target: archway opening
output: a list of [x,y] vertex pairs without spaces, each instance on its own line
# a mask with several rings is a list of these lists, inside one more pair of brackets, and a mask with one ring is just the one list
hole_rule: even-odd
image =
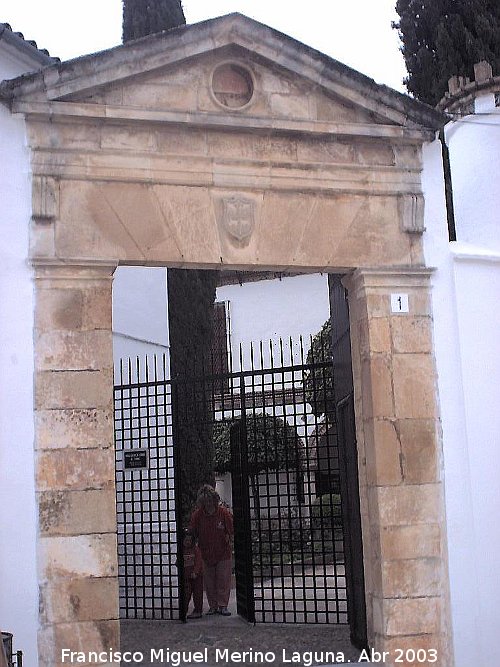
[[[310,624],[323,627],[325,643],[337,637],[335,644],[351,660],[358,654],[349,642],[349,626],[354,610],[349,571],[346,575],[345,520],[353,510],[347,506],[347,454],[339,449],[332,352],[334,342],[330,320],[332,283],[326,274],[227,271],[218,273],[208,358],[189,344],[189,331],[184,348],[172,367],[167,270],[160,268],[119,267],[114,278],[115,425],[119,575],[123,646],[133,650],[145,637],[150,649],[158,645],[153,628],[162,633],[162,624],[185,619],[180,533],[192,509],[186,499],[195,496],[198,479],[191,462],[206,459],[222,500],[235,513],[235,562],[230,608],[235,623],[239,617],[264,625],[272,622],[283,630],[283,641],[288,636],[285,624]],[[191,621],[173,633],[183,641],[191,630]],[[239,451],[235,453],[235,429],[240,433]],[[355,528],[346,530],[350,539]]]

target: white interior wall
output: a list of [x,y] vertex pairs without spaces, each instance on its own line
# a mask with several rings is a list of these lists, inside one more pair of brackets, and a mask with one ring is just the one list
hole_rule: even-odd
[[169,344],[167,294],[167,272],[165,268],[157,267],[131,267],[123,266],[116,269],[113,278],[113,352],[116,377],[119,369],[120,359],[132,358],[133,364],[138,356],[142,360],[147,356],[151,364],[154,364],[154,355],[160,356],[167,352]]
[[[37,516],[35,498],[34,468],[33,379],[34,368],[33,351],[33,310],[34,306],[32,272],[27,262],[31,195],[30,165],[23,118],[13,115],[0,104],[0,242],[0,364],[2,379],[0,383],[0,524],[2,532],[0,543],[0,629],[14,633],[14,648],[23,650],[25,665],[37,666],[38,591],[36,557]],[[18,57],[0,41],[0,80],[14,77],[29,69],[34,69],[34,64],[24,57]]]
[[329,316],[328,274],[310,274],[263,281],[245,283],[241,285],[229,285],[217,288],[217,301],[230,301],[231,342],[233,361],[237,361],[239,357],[239,345],[242,345],[244,352],[244,368],[248,368],[250,343],[258,343],[263,340],[266,359],[269,355],[269,341],[273,339],[275,359],[279,359],[278,338],[282,338],[287,349],[289,336],[297,343],[294,350],[295,363],[300,363],[299,336],[304,336],[304,355],[310,347],[310,336],[317,333]]

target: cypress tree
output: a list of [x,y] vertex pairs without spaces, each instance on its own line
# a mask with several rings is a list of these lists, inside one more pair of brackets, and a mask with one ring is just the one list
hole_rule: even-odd
[[125,42],[185,24],[186,22],[182,6],[181,0],[123,0],[123,12],[122,35],[123,42]]
[[405,80],[406,87],[417,99],[435,106],[447,91],[447,83],[450,77],[457,75],[473,78],[473,67],[475,63],[486,59],[492,66],[494,75],[500,73],[500,0],[397,0],[396,7],[400,20],[393,25],[399,32],[402,43],[401,50],[405,60],[408,76]]
[[[182,517],[186,521],[193,506],[198,487],[204,483],[215,484],[211,422],[213,418],[210,408],[210,396],[201,396],[191,388],[190,374],[196,361],[201,368],[201,360],[210,361],[213,332],[215,292],[218,278],[217,272],[195,270],[167,269],[170,352],[170,365],[172,376],[177,380],[177,388],[172,397],[172,408],[176,415],[176,428],[174,436],[179,445],[176,451],[181,495],[176,499],[180,503]],[[186,24],[181,0],[123,0],[122,38],[125,42]],[[210,393],[210,388],[203,386],[203,391]]]

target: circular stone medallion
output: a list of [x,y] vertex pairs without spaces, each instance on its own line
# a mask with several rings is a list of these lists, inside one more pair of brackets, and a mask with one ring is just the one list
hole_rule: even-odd
[[245,68],[238,64],[229,63],[225,63],[216,68],[213,74],[212,81],[212,89],[214,97],[219,103],[225,107],[233,109],[239,109],[247,105],[250,101],[253,95],[254,89],[252,77],[249,71]]

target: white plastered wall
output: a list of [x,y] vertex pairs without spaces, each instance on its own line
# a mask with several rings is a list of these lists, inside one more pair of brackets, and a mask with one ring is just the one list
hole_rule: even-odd
[[[27,262],[31,193],[30,169],[24,119],[10,114],[8,109],[0,105],[0,339],[0,495],[0,629],[14,633],[14,648],[24,651],[24,665],[37,666],[38,591],[36,563],[36,544],[37,522],[34,477],[33,375],[33,291],[32,272]],[[0,43],[0,80],[11,78],[40,65],[18,56]]]
[[113,351],[115,371],[115,378],[119,377],[121,359],[125,370],[129,358],[134,368],[138,356],[142,362],[147,356],[152,369],[155,355],[160,359],[169,350],[167,289],[167,272],[165,268],[157,267],[123,267],[116,268],[113,278]]
[[[269,340],[273,341],[275,359],[279,361],[280,353],[277,340],[282,337],[285,347],[285,362],[288,363],[288,340],[291,336],[294,342],[295,363],[300,363],[299,336],[303,336],[305,355],[310,346],[310,336],[318,332],[329,316],[328,274],[313,274],[288,277],[281,279],[245,283],[241,285],[229,285],[217,288],[217,301],[229,301],[230,307],[231,341],[233,360],[238,361],[240,342],[244,352],[244,367],[249,368],[249,351],[251,342],[258,345],[259,341],[264,341],[264,355],[269,355]],[[258,358],[258,346],[254,353]]]
[[500,449],[500,361],[499,346],[500,316],[500,266],[498,208],[500,189],[498,158],[500,151],[500,124],[484,134],[486,126],[477,127],[478,118],[447,127],[446,137],[449,144],[458,242],[448,242],[440,144],[436,141],[424,149],[423,185],[426,199],[426,232],[424,236],[426,264],[436,268],[433,280],[434,337],[443,439],[443,463],[446,504],[450,588],[455,667],[487,667],[491,662],[491,639],[500,635],[500,606],[497,574],[500,569],[500,536],[496,528],[500,511],[500,491],[498,483],[498,457]]

